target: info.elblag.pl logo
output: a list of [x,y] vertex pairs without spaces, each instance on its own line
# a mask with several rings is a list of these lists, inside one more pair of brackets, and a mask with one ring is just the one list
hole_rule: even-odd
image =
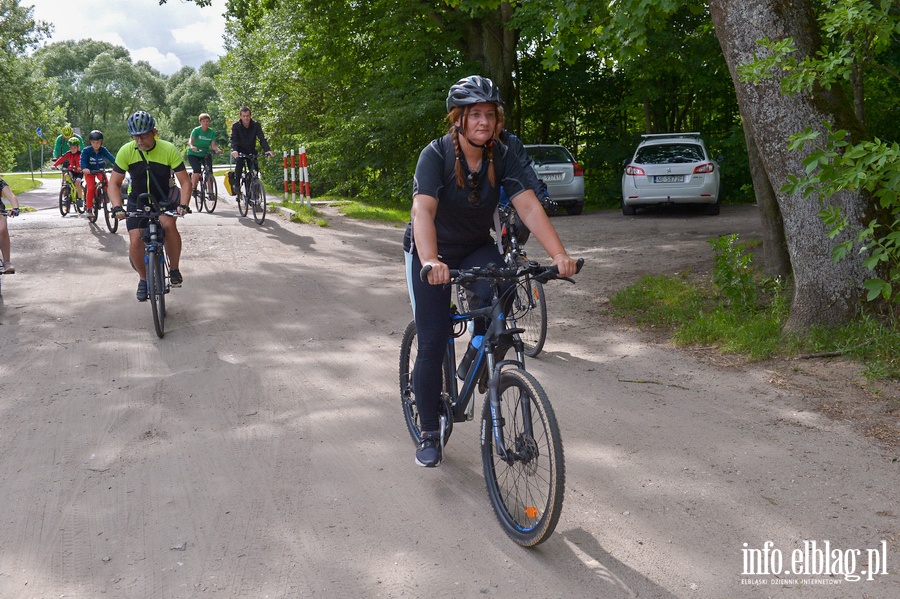
[[766,541],[761,548],[751,548],[748,543],[743,543],[741,576],[763,577],[768,576],[777,578],[764,578],[742,579],[740,583],[756,585],[773,584],[781,585],[790,584],[831,585],[864,580],[871,581],[880,576],[888,574],[887,557],[887,542],[883,539],[879,547],[867,549],[842,549],[832,546],[829,541],[804,540],[802,546],[794,549],[788,555],[778,549],[773,541]]

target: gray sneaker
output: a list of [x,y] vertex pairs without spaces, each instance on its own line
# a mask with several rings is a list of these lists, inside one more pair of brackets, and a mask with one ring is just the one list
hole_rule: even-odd
[[439,432],[424,432],[417,449],[415,461],[417,465],[424,467],[436,467],[442,462],[442,456]]

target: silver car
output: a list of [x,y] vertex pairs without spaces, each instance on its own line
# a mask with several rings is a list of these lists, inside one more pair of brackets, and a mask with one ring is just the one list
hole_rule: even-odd
[[625,170],[622,177],[622,196],[621,207],[624,215],[634,215],[637,207],[659,204],[706,204],[706,214],[717,215],[720,210],[720,175],[718,163],[711,158],[699,133],[678,133],[674,134],[646,134],[638,146],[632,159],[625,161]]
[[529,156],[533,161],[533,168],[538,177],[545,182],[552,201],[572,215],[582,214],[584,206],[584,180],[583,169],[574,159],[565,147],[557,145],[524,145]]

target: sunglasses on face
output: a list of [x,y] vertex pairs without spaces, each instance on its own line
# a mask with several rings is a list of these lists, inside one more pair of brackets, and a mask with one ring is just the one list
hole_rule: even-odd
[[468,200],[471,206],[476,208],[480,206],[480,196],[478,190],[478,186],[480,181],[480,177],[478,173],[474,172],[467,175],[467,185],[470,190]]

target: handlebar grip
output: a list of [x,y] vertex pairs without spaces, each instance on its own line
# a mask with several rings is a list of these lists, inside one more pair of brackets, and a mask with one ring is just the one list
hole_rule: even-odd
[[427,277],[428,273],[432,270],[432,265],[429,264],[424,266],[423,267],[420,272],[420,277],[421,281],[426,282],[427,282]]

